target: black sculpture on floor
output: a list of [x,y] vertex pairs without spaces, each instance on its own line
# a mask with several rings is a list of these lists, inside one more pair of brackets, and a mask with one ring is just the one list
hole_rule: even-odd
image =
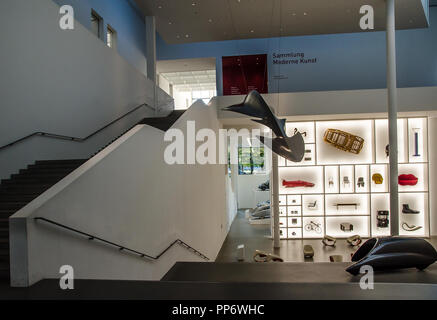
[[383,271],[410,268],[415,268],[422,270],[437,261],[437,253],[433,246],[424,239],[404,237],[386,237],[382,238],[372,238],[365,242],[355,253],[352,257],[353,264],[345,270],[354,275],[360,274],[360,267],[367,265],[372,267],[376,271]]
[[299,162],[303,159],[305,151],[305,144],[302,135],[298,132],[292,137],[287,137],[285,130],[285,119],[278,119],[274,114],[272,110],[257,91],[251,91],[246,97],[243,103],[227,107],[223,110],[235,112],[261,119],[251,119],[254,121],[262,124],[268,127],[272,130],[276,137],[272,139],[261,136],[259,139],[265,144],[272,148],[273,152],[293,162]]

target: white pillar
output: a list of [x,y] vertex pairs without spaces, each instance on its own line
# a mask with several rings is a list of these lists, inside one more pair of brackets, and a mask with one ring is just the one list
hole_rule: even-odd
[[273,232],[274,248],[280,248],[280,238],[279,215],[279,185],[278,162],[278,155],[272,151],[272,176],[270,184],[271,184],[272,196],[272,201],[271,205],[273,216]]
[[146,16],[145,20],[146,28],[146,43],[147,51],[146,49],[147,71],[147,77],[155,84],[153,109],[154,107],[156,116],[159,111],[157,107],[157,92],[156,87],[157,83],[156,78],[157,77],[156,72],[156,24],[154,16]]
[[388,100],[389,137],[390,151],[390,214],[391,220],[390,224],[391,234],[394,236],[399,234],[399,206],[398,183],[398,161],[397,128],[397,89],[396,66],[396,53],[395,30],[395,0],[386,0],[386,18],[387,50],[387,78]]

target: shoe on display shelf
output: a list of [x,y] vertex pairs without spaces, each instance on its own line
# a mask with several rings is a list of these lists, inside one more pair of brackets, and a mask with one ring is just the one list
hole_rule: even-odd
[[419,214],[420,212],[420,211],[412,209],[409,206],[409,204],[403,204],[403,206],[402,213],[407,214]]

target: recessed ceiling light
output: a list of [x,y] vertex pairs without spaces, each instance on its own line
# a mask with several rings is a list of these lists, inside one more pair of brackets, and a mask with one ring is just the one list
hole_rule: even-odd
[[159,4],[158,9],[162,9],[162,6],[160,5]]
[[308,15],[306,14],[308,13],[304,12],[304,16]]
[[296,16],[296,13],[294,12],[291,13],[293,14],[291,15]]
[[194,2],[193,1],[192,6],[196,6],[196,3]]
[[208,22],[211,23],[214,21],[211,19],[209,19]]
[[189,38],[189,35],[187,34],[184,36],[187,38]]
[[176,36],[179,40],[180,36],[179,35]]
[[173,25],[172,24],[171,20],[170,22],[168,22],[169,25]]
[[254,33],[254,30],[250,30],[251,33]]

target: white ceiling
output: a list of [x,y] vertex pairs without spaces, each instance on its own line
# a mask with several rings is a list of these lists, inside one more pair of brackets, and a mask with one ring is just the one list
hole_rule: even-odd
[[[360,32],[359,23],[360,16],[359,10],[362,5],[372,5],[375,10],[375,31],[385,30],[385,0],[135,0],[145,15],[156,15],[157,31],[168,44],[254,38],[266,38],[280,36],[290,36],[324,34]],[[428,27],[421,0],[396,0],[396,9],[397,29],[421,28]]]
[[216,90],[216,73],[215,68],[214,70],[196,71],[180,72],[164,73],[160,73],[166,80],[172,84],[174,88],[180,91],[187,90]]
[[173,85],[173,88],[182,91],[205,90],[216,90],[216,58],[197,58],[195,59],[161,60],[157,62],[157,72],[169,82]]

